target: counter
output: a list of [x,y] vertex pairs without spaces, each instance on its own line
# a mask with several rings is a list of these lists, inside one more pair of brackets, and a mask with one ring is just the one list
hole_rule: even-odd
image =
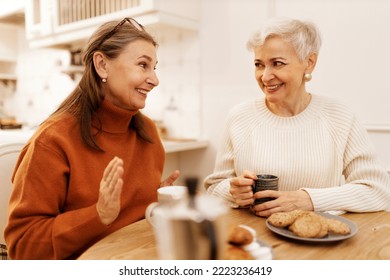
[[206,148],[208,145],[208,141],[206,140],[188,140],[182,141],[184,140],[173,141],[169,141],[163,140],[163,145],[166,153],[171,153],[188,151],[202,148]]
[[34,129],[28,128],[23,128],[21,129],[0,129],[0,145],[2,144],[17,143],[26,143],[31,136],[32,136],[35,131]]
[[[206,140],[189,140],[179,139],[174,141],[170,140],[163,140],[163,145],[166,153],[165,166],[164,164],[163,177],[164,179],[168,177],[173,171],[177,169],[181,171],[181,175],[179,179],[174,183],[179,184],[184,184],[184,181],[187,174],[192,172],[192,170],[186,170],[186,168],[183,168],[183,162],[193,161],[192,154],[185,153],[188,152],[206,148],[210,143]],[[0,145],[4,144],[13,143],[26,143],[33,134],[35,130],[30,128],[24,128],[22,129],[0,129]]]
[[[163,140],[163,145],[165,150],[167,154],[172,153],[188,151],[202,148],[206,148],[208,145],[208,141],[204,140],[184,140],[170,141],[172,140],[167,141]],[[0,129],[0,144],[17,143],[26,143],[33,134],[35,130],[30,128],[25,128],[21,129]]]

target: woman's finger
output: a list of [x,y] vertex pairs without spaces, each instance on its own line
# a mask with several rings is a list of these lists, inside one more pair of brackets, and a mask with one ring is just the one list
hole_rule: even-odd
[[121,166],[117,166],[112,178],[108,183],[107,181],[108,192],[111,196],[115,190],[116,186],[118,183],[118,181],[122,181],[123,169]]
[[107,179],[113,168],[118,158],[116,157],[114,157],[109,163],[106,167],[103,174],[103,180],[107,180]]

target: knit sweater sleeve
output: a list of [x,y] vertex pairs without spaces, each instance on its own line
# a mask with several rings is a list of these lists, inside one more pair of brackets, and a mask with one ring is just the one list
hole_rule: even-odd
[[237,208],[240,206],[235,203],[230,191],[230,179],[241,174],[237,174],[237,169],[235,165],[236,149],[246,137],[241,134],[237,137],[236,127],[238,123],[240,124],[245,123],[249,126],[247,130],[246,127],[240,127],[239,131],[250,131],[249,124],[241,120],[246,119],[246,115],[241,112],[250,111],[251,102],[245,102],[238,105],[229,112],[224,128],[219,148],[218,149],[215,165],[213,173],[206,177],[204,181],[204,186],[209,194],[218,196],[222,198],[233,208]]
[[65,203],[67,196],[67,184],[69,172],[69,168],[66,158],[57,151],[47,146],[42,141],[34,141],[22,154],[21,160],[18,164],[14,178],[14,189],[10,201],[10,221],[6,229],[6,240],[9,247],[10,257],[14,259],[67,259],[80,250],[100,233],[108,228],[101,223],[96,210],[96,204],[92,204],[84,208],[71,211],[64,211]]
[[[338,148],[338,152],[343,159],[343,173],[345,180],[344,184],[327,188],[303,188],[309,193],[316,211],[339,210],[354,212],[365,212],[386,210],[390,212],[390,179],[386,171],[379,163],[376,157],[375,150],[364,127],[354,115],[340,115],[333,112],[333,116],[324,116],[329,119],[325,121],[329,123],[329,128]],[[343,108],[344,112],[348,109]]]

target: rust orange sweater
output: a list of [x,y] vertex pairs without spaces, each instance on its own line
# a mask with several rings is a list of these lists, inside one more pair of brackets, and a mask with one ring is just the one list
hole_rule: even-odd
[[[40,127],[23,150],[16,166],[13,182],[13,192],[11,196],[9,221],[5,231],[5,237],[9,250],[9,254],[12,259],[73,259],[94,243],[114,231],[143,218],[147,205],[157,199],[156,190],[159,186],[163,169],[165,154],[155,126],[151,120],[145,117],[146,132],[153,138],[154,145],[139,138],[134,130],[127,128],[134,113],[121,109],[104,100],[98,114],[102,124],[102,131],[96,137],[97,143],[105,152],[93,151],[82,142],[79,130],[79,126],[74,117],[68,114],[48,120]],[[114,155],[124,159],[123,189],[121,199],[121,211],[118,217],[109,227],[101,223],[96,210],[100,182],[105,168]]]

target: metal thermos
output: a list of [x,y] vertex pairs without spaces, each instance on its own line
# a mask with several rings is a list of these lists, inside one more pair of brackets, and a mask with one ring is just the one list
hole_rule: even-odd
[[182,201],[173,205],[165,205],[155,210],[155,218],[156,226],[154,227],[158,251],[160,259],[199,260],[218,259],[222,257],[226,239],[225,234],[225,224],[224,219],[228,208],[222,200],[216,197],[205,194],[200,194],[196,192],[196,181],[187,181],[188,189],[188,197]]

